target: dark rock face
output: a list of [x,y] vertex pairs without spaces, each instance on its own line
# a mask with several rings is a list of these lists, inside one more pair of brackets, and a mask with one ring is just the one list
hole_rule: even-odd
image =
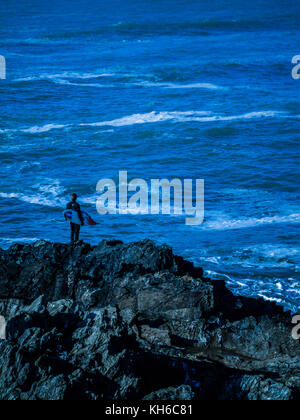
[[157,247],[151,240],[127,245],[117,241],[103,242],[95,247],[81,243],[74,247],[40,241],[33,245],[15,245],[7,251],[0,250],[0,315],[6,318],[6,340],[0,340],[0,400],[7,400],[142,399],[154,400],[191,399],[214,400],[221,399],[270,399],[285,400],[300,399],[300,343],[292,338],[291,314],[283,312],[280,307],[263,301],[234,297],[226,288],[223,282],[213,282],[203,277],[203,271],[173,254],[168,246]]

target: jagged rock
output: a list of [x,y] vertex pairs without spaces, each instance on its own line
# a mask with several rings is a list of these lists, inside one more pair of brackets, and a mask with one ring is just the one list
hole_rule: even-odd
[[290,400],[292,396],[291,389],[271,379],[265,379],[261,376],[254,377],[250,376],[245,376],[241,382],[241,389],[247,396],[249,400]]
[[0,316],[0,340],[2,339],[6,339],[6,321],[4,317],[2,316]]
[[0,250],[0,316],[5,316],[7,340],[0,340],[0,400],[24,400],[117,399],[278,399],[283,400],[300,399],[300,362],[299,341],[293,340],[291,333],[291,314],[283,312],[282,308],[264,301],[232,296],[223,282],[212,282],[203,276],[203,270],[175,255],[168,246],[157,247],[151,240],[126,245],[119,241],[105,241],[94,247],[81,242],[76,247],[40,241],[32,245],[15,245],[6,251]]
[[144,400],[156,400],[160,401],[169,400],[191,400],[194,398],[194,394],[190,386],[186,385],[183,385],[176,388],[172,387],[167,388],[152,392],[152,393],[144,397]]

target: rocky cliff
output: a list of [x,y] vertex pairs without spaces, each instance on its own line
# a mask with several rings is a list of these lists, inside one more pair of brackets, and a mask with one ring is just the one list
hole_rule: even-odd
[[0,340],[0,399],[46,400],[99,399],[186,399],[214,400],[219,399],[272,399],[285,400],[300,399],[300,342],[292,339],[291,315],[276,305],[259,300],[235,297],[226,288],[224,282],[212,282],[203,276],[203,270],[176,256],[168,246],[157,247],[152,241],[145,241],[126,245],[118,241],[105,241],[94,247],[81,243],[74,247],[41,241],[31,245],[15,245],[6,251],[0,250],[0,313],[6,320],[6,340]]

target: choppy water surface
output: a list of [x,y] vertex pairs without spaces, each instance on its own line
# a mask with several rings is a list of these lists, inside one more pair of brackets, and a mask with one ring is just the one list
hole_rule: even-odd
[[247,5],[241,1],[193,1],[139,0],[76,2],[59,1],[47,2],[25,0],[18,4],[3,0],[0,6],[0,54],[7,58],[7,81],[0,81],[1,112],[0,119],[0,246],[5,248],[16,242],[30,242],[40,238],[56,241],[68,241],[69,230],[60,215],[70,192],[77,191],[84,208],[96,218],[96,182],[103,177],[117,179],[119,170],[128,170],[130,178],[204,178],[206,183],[205,224],[195,227],[185,226],[183,217],[155,216],[98,216],[100,226],[82,231],[84,239],[95,244],[102,239],[116,237],[126,241],[139,240],[146,237],[172,245],[176,252],[203,266],[212,278],[225,279],[236,294],[265,297],[295,310],[300,306],[299,249],[300,196],[299,191],[299,82],[291,78],[291,58],[299,52],[300,2],[277,0],[271,8],[267,0],[256,0]]

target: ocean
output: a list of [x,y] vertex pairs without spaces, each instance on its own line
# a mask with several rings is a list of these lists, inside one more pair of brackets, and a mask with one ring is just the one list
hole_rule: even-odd
[[[285,309],[298,310],[300,303],[300,249],[299,245],[300,223],[299,163],[300,113],[299,95],[300,81],[292,78],[292,57],[299,53],[300,25],[300,2],[291,0],[216,1],[146,0],[45,1],[23,0],[19,3],[3,0],[0,4],[0,54],[6,58],[7,79],[0,81],[1,112],[0,119],[0,247],[7,248],[15,243],[30,243],[40,239],[68,243],[70,231],[61,214],[72,191],[77,192],[81,206],[100,222],[98,226],[82,229],[82,239],[95,245],[103,239],[117,238],[127,242],[148,238],[171,245],[176,252],[204,268],[206,274],[213,279],[224,279],[235,294],[262,298],[282,304]],[[99,216],[96,211],[96,183],[105,177],[117,180],[120,170],[127,170],[129,178],[205,179],[205,222],[198,226],[186,226],[183,217],[162,215],[121,216],[117,215]]]

